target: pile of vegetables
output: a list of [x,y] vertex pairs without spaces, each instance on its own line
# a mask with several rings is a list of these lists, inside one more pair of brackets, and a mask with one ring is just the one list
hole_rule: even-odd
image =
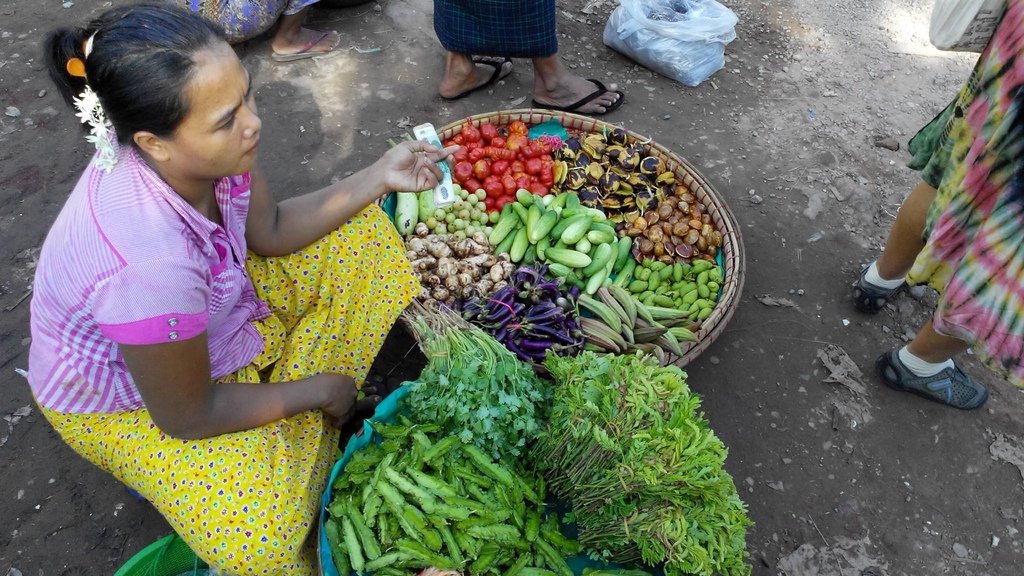
[[557,515],[544,515],[544,483],[534,475],[517,473],[511,465],[494,462],[486,453],[471,445],[465,445],[456,437],[438,436],[436,441],[426,434],[434,428],[416,426],[407,421],[391,425],[375,424],[375,430],[384,440],[355,453],[334,486],[325,530],[336,567],[341,575],[356,574],[407,575],[413,570],[434,567],[474,574],[542,574],[573,575],[563,557],[578,552],[578,544],[561,536]]
[[551,155],[552,151],[561,146],[561,140],[548,138],[529,139],[527,125],[519,120],[511,122],[506,128],[500,128],[489,122],[484,122],[478,127],[468,120],[453,138],[445,142],[445,147],[457,143],[462,147],[454,155],[453,179],[468,191],[473,192],[483,189],[486,194],[483,200],[489,212],[500,210],[507,203],[515,199],[515,193],[521,189],[540,196],[547,195],[555,180],[554,161]]
[[664,575],[736,576],[749,574],[751,569],[744,561],[746,528],[751,524],[733,481],[723,467],[727,449],[713,433],[699,409],[700,398],[687,387],[685,373],[675,366],[660,367],[647,355],[608,355],[585,352],[575,357],[548,356],[546,364],[556,384],[550,419],[543,435],[530,454],[549,482],[549,489],[572,505],[581,543],[592,555],[626,565],[664,563]]
[[[403,202],[403,197],[406,193],[399,193],[395,219],[400,233],[407,236],[413,233],[420,235],[430,234],[443,235],[450,233],[461,239],[470,237],[480,230],[485,234],[491,234],[492,219],[485,206],[486,193],[481,189],[472,194],[457,184],[453,184],[453,188],[458,200],[444,207],[439,207],[435,204],[432,190],[416,193],[409,193],[417,196],[414,203],[411,199]],[[493,214],[493,221],[497,221],[497,214]],[[405,228],[397,223],[406,223]],[[407,225],[412,221],[412,227]]]
[[646,260],[633,272],[634,279],[627,283],[629,291],[636,295],[638,299],[647,304],[667,307],[685,311],[690,314],[698,321],[706,319],[711,313],[717,302],[724,276],[722,267],[707,260],[696,260],[692,264],[677,263],[668,266],[659,261]]
[[411,383],[406,402],[412,420],[423,425],[436,425],[442,436],[456,436],[464,443],[473,444],[500,460],[512,459],[523,454],[526,445],[541,433],[541,419],[549,397],[548,387],[531,368],[486,332],[465,322],[458,314],[448,310],[429,310],[415,304],[406,314],[414,334],[427,360],[427,364],[416,382]]
[[674,173],[661,158],[650,154],[646,145],[630,137],[624,129],[617,128],[605,133],[594,133],[569,138],[555,153],[560,178],[556,179],[556,191],[576,191],[585,206],[600,208],[612,222],[623,222],[654,208],[660,198],[671,195],[676,181]]
[[723,235],[713,227],[710,215],[703,212],[703,207],[694,195],[684,186],[677,186],[673,195],[666,194],[655,210],[627,216],[623,229],[625,234],[636,239],[633,248],[634,257],[639,260],[655,259],[666,264],[704,259],[714,261],[718,250],[723,244]]
[[633,354],[639,351],[654,355],[662,366],[666,365],[675,357],[682,357],[685,351],[680,343],[696,341],[694,331],[697,327],[690,321],[691,313],[677,309],[645,304],[639,301],[625,289],[614,285],[597,290],[596,298],[584,294],[579,297],[579,308],[589,311],[593,316],[581,318],[580,322],[586,342],[586,349],[599,352]]
[[575,300],[579,290],[574,288],[567,293],[563,293],[558,281],[546,279],[547,265],[521,266],[508,278],[508,285],[488,297],[469,299],[463,306],[463,318],[482,328],[516,355],[521,360],[529,362],[542,362],[548,350],[561,355],[574,355],[581,350],[584,342],[576,314]]
[[457,307],[462,299],[485,295],[503,287],[507,278],[515,269],[506,256],[495,256],[483,231],[477,231],[469,238],[460,238],[455,235],[431,235],[421,228],[416,235],[406,240],[407,256],[421,283],[420,299],[428,306],[433,307],[444,305],[451,308]]
[[517,200],[506,205],[488,238],[498,254],[508,253],[512,262],[530,264],[539,260],[548,263],[551,274],[591,294],[604,284],[609,283],[612,275],[628,266],[632,240],[628,237],[618,238],[613,226],[607,222],[604,214],[599,210],[582,206],[575,192],[540,198],[521,191],[516,196]]

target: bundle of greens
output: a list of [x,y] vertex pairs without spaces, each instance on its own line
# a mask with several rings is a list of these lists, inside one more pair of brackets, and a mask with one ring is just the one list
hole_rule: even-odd
[[414,422],[439,425],[439,434],[457,436],[465,443],[474,444],[498,460],[519,456],[527,443],[533,440],[542,429],[539,420],[548,395],[548,389],[529,365],[518,360],[514,354],[481,329],[471,326],[456,313],[442,309],[429,310],[415,304],[407,314],[415,336],[428,361],[418,380],[412,383],[405,404]]
[[536,474],[518,474],[510,463],[496,463],[480,450],[453,437],[442,438],[427,436],[432,428],[414,425],[406,420],[393,424],[374,423],[374,430],[383,438],[356,453],[334,484],[332,501],[324,527],[334,563],[342,576],[350,573],[401,576],[431,566],[475,575],[502,574],[569,576],[573,573],[563,557],[580,552],[578,543],[561,535],[557,514],[544,514],[544,485]]
[[546,364],[556,384],[550,420],[531,455],[537,468],[545,474],[552,491],[572,504],[581,543],[592,556],[626,565],[641,562],[652,565],[664,562],[665,576],[696,575],[748,575],[751,569],[744,561],[746,529],[751,523],[730,475],[722,467],[728,450],[710,429],[699,407],[701,399],[686,386],[685,373],[675,366],[660,367],[655,357],[640,355],[602,355],[587,351],[576,357],[548,356]]

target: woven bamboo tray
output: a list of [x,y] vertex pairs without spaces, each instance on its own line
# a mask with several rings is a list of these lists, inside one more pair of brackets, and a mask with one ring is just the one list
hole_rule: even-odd
[[[720,297],[711,315],[703,321],[697,334],[697,341],[689,343],[681,357],[671,356],[672,363],[680,367],[686,366],[708,348],[721,333],[732,316],[739,302],[744,280],[745,264],[742,241],[734,215],[714,187],[688,162],[652,139],[623,128],[631,139],[646,144],[653,156],[660,157],[675,174],[678,183],[687,187],[705,209],[705,213],[710,215],[714,226],[723,236],[721,255],[725,276]],[[487,121],[502,127],[518,119],[529,126],[555,119],[570,132],[609,132],[618,127],[596,119],[571,113],[537,109],[519,109],[480,114],[448,124],[437,131],[442,141],[452,138],[467,121],[477,126]]]

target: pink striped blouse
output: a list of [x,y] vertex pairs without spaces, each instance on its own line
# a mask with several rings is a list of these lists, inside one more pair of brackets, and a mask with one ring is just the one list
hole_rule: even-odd
[[269,309],[257,296],[244,268],[246,254],[245,225],[249,201],[249,175],[219,179],[214,190],[224,227],[204,217],[175,192],[129,147],[122,147],[118,163],[109,174],[97,169],[93,161],[86,169],[46,237],[37,266],[31,308],[31,342],[28,380],[39,403],[53,410],[78,413],[108,413],[138,409],[144,404],[120,353],[118,344],[150,345],[192,338],[207,331],[213,379],[224,376],[251,362],[263,348],[262,339],[250,322],[270,315]]

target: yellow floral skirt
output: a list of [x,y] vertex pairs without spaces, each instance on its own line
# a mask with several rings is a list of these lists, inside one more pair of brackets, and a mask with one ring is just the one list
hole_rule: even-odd
[[[335,458],[340,431],[327,423],[319,410],[309,411],[254,429],[193,441],[167,437],[155,426],[146,409],[110,414],[75,414],[42,410],[62,438],[83,457],[109,472],[151,502],[202,560],[228,574],[315,575],[316,559],[310,534],[315,526],[319,500]],[[266,258],[249,255],[247,269],[259,295],[270,307],[274,315],[255,324],[265,340],[264,352],[249,365],[221,381],[249,382],[293,380],[324,372],[342,372],[362,383],[391,326],[419,289],[400,239],[381,209],[372,205],[334,232],[309,247],[289,256]]]

